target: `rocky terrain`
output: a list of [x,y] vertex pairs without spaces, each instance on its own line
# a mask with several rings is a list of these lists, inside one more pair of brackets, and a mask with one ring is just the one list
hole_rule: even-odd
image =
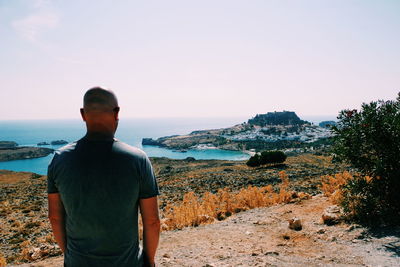
[[[294,156],[289,156],[284,165],[250,168],[242,161],[196,160],[190,158],[183,160],[174,160],[163,158],[151,158],[161,190],[160,205],[162,213],[167,204],[178,203],[186,192],[192,191],[199,195],[205,192],[215,192],[221,188],[237,191],[250,185],[257,186],[276,185],[280,183],[278,172],[284,170],[289,178],[291,190],[307,192],[314,197],[310,199],[266,208],[259,208],[235,214],[222,221],[215,220],[213,224],[180,230],[163,232],[157,259],[160,266],[316,266],[342,265],[359,266],[365,265],[376,266],[394,266],[399,263],[399,233],[396,229],[380,232],[369,231],[357,225],[348,225],[343,222],[330,226],[321,223],[321,216],[325,209],[332,204],[324,197],[320,195],[321,176],[340,172],[350,169],[346,166],[332,164],[329,155],[301,154]],[[62,266],[62,258],[56,258],[61,253],[54,241],[47,218],[46,177],[30,173],[20,173],[8,171],[0,171],[0,258],[11,264],[27,264],[24,266]],[[295,217],[301,220],[301,231],[288,229],[288,221]]]
[[54,150],[50,148],[36,147],[22,147],[14,146],[16,147],[8,148],[0,148],[0,161],[8,161],[15,160],[28,159],[42,157],[49,155],[49,154],[54,152]]
[[293,112],[286,111],[282,112],[270,112],[266,114],[259,114],[246,122],[227,128],[194,131],[186,135],[177,135],[162,137],[155,140],[151,138],[144,138],[141,145],[149,145],[158,146],[181,151],[185,151],[189,149],[194,149],[217,148],[228,150],[253,150],[257,151],[271,149],[277,149],[309,147],[320,147],[325,144],[329,143],[329,138],[333,136],[328,127],[321,127],[302,120]]
[[[400,228],[382,229],[378,231],[370,231],[358,225],[341,223],[336,225],[327,226],[321,222],[321,214],[331,205],[325,197],[318,195],[311,199],[300,202],[264,208],[258,208],[236,214],[223,221],[218,221],[212,224],[175,231],[162,232],[156,259],[157,265],[166,267],[185,266],[219,267],[224,266],[355,266],[400,266]],[[27,267],[63,267],[63,257],[56,257],[39,262],[21,265]],[[303,229],[298,231],[290,229],[288,221],[295,217],[300,218]]]

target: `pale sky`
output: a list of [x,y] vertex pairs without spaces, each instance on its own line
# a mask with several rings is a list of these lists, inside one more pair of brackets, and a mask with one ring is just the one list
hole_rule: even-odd
[[253,116],[258,113],[287,110],[294,111],[299,115],[337,115],[342,108],[360,108],[361,103],[381,99],[395,99],[400,88],[400,1],[396,0],[319,0],[311,1],[225,0],[93,1],[0,0],[0,120],[78,118],[84,92],[92,86],[100,85],[115,90],[121,106],[121,117],[218,117]]

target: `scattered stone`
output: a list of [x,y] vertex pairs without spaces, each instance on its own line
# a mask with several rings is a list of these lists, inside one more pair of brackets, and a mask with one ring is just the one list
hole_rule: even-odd
[[40,258],[41,258],[41,252],[40,248],[33,248],[33,249],[31,253],[31,258],[32,260],[36,260]]
[[348,232],[350,232],[358,228],[360,228],[360,226],[355,224],[353,224],[349,226],[346,230]]
[[368,238],[369,235],[367,231],[365,230],[363,231],[359,232],[361,233],[355,238],[361,240],[367,238]]
[[388,250],[395,253],[395,254],[399,255],[400,253],[400,241],[398,242],[391,242],[387,244],[383,244],[384,247]]
[[325,233],[325,229],[321,228],[315,233],[320,234],[324,234]]
[[170,255],[167,253],[166,253],[162,256],[165,258],[170,258]]
[[298,231],[302,230],[302,224],[300,219],[295,217],[293,218],[289,220],[288,219],[289,225],[289,229],[295,230]]
[[265,221],[259,221],[261,220],[255,222],[252,224],[259,225],[265,225],[268,223]]
[[341,210],[337,205],[333,205],[326,208],[322,216],[322,220],[324,224],[328,225],[332,225],[336,224],[340,222],[342,218],[342,214]]
[[269,251],[264,254],[266,255],[275,256],[279,256],[279,253],[275,251]]

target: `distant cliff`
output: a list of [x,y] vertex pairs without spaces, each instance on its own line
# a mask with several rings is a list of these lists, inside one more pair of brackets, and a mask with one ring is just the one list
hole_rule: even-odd
[[263,126],[270,125],[300,125],[309,124],[309,122],[302,120],[297,116],[295,112],[288,111],[278,112],[274,111],[276,112],[269,112],[265,114],[258,114],[253,118],[248,120],[248,124],[253,125]]

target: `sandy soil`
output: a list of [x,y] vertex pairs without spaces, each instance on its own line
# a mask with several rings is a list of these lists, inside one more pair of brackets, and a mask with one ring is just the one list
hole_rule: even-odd
[[[174,231],[163,232],[157,256],[158,266],[201,266],[205,267],[220,266],[400,266],[400,229],[396,228],[384,229],[377,231],[368,230],[357,225],[350,225],[343,223],[331,226],[324,225],[320,219],[324,209],[331,205],[325,196],[317,195],[311,199],[284,205],[278,205],[266,208],[259,208],[236,214],[223,221],[197,227]],[[62,266],[62,257],[56,257],[39,262],[26,264],[18,266],[51,267]],[[296,231],[288,228],[288,220],[295,217],[299,218],[302,222],[302,230]]]

